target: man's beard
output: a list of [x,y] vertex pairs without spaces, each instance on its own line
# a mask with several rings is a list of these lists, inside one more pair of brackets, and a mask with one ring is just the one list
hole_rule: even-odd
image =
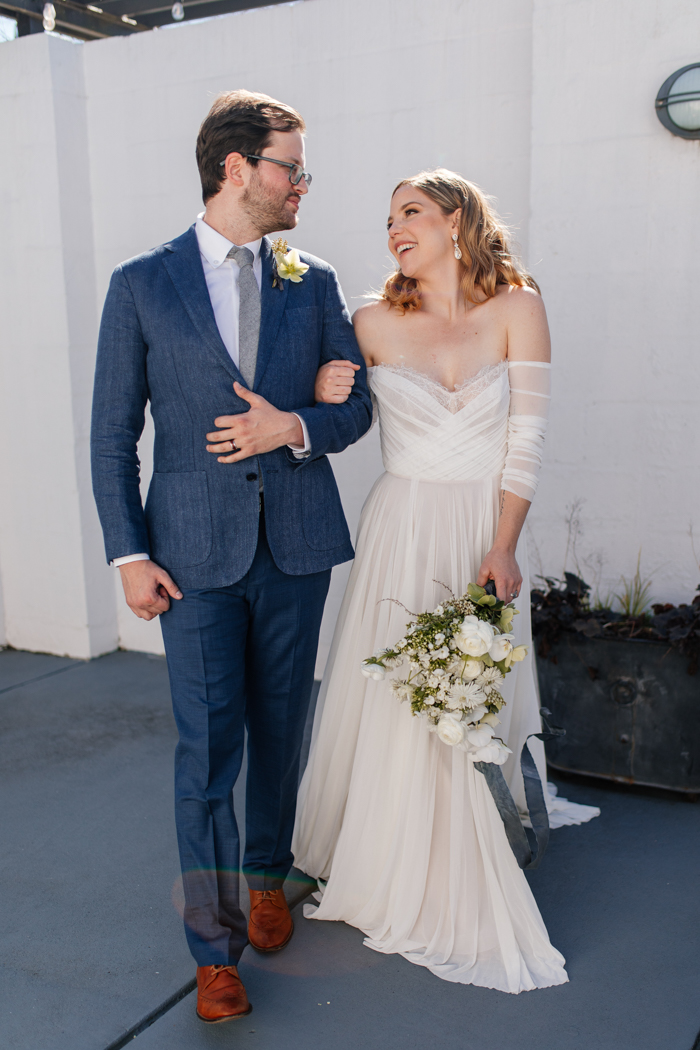
[[268,233],[295,228],[297,221],[296,213],[290,210],[285,210],[285,205],[290,194],[289,191],[285,191],[283,196],[274,199],[262,186],[259,177],[255,171],[248,187],[243,194],[241,202],[253,224],[263,235]]

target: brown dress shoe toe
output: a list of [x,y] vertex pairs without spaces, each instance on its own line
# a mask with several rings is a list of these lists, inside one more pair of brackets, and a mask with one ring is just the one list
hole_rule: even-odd
[[197,1016],[206,1023],[220,1023],[242,1017],[250,1013],[252,1008],[243,985],[238,975],[236,966],[215,965],[197,968]]
[[263,952],[271,952],[279,950],[287,944],[293,934],[294,924],[282,889],[259,891],[249,890],[250,898],[250,915],[248,931],[250,944],[257,950]]

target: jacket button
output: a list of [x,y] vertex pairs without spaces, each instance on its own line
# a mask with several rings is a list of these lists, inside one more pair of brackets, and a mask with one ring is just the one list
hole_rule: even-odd
[[250,481],[256,481],[258,477],[257,473],[249,473],[246,475],[246,479]]

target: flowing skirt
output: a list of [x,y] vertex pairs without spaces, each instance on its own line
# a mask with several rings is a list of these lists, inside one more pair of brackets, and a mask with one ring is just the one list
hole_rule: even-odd
[[[318,907],[305,906],[307,918],[341,920],[364,931],[367,946],[383,953],[399,953],[444,979],[514,992],[567,982],[563,957],[552,945],[527,882],[510,849],[501,820],[486,783],[466,753],[443,744],[409,708],[395,698],[388,683],[363,678],[360,660],[401,638],[411,612],[431,610],[450,593],[463,594],[493,542],[498,515],[499,478],[473,482],[425,482],[382,474],[365,503],[358,533],[357,550],[318,701],[309,760],[300,789],[293,848],[297,867],[324,882]],[[502,769],[517,803],[524,810],[524,792],[518,754],[528,734],[540,731],[539,704],[531,656],[506,676],[500,733],[514,753]],[[524,579],[514,625],[516,644],[530,642],[529,589],[524,547],[517,552]],[[551,824],[579,823],[599,813],[592,807],[576,806],[551,797]],[[529,741],[544,783],[544,751],[539,740]]]

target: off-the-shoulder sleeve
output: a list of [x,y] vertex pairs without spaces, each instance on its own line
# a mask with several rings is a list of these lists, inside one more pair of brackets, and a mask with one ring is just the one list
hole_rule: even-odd
[[501,488],[532,502],[536,491],[546,430],[550,396],[550,363],[526,361],[509,362],[510,401],[507,450]]

